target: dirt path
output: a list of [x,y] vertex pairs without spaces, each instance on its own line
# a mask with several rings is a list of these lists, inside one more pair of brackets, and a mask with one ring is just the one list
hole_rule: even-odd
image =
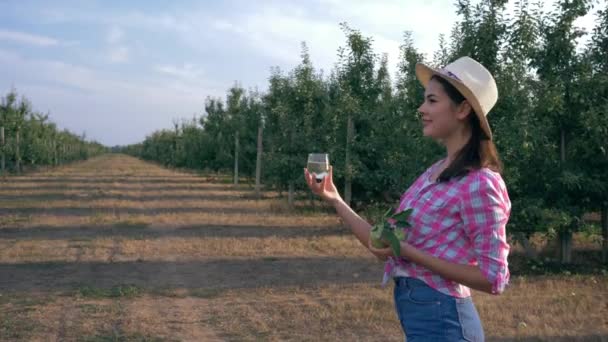
[[[79,341],[84,335],[92,339],[149,339],[189,341],[226,340],[215,329],[210,300],[224,291],[239,290],[376,281],[374,277],[359,277],[378,266],[373,259],[357,255],[353,258],[344,258],[352,246],[352,241],[345,244],[343,254],[339,249],[321,246],[304,256],[288,253],[298,245],[317,237],[350,241],[338,222],[321,215],[306,214],[300,218],[289,213],[276,214],[277,206],[270,193],[267,201],[253,201],[248,186],[236,187],[221,180],[170,171],[126,156],[108,155],[48,172],[9,178],[0,184],[0,303],[13,310],[4,314],[38,322],[27,330],[6,315],[0,329],[0,340],[11,340],[16,337],[32,340]],[[272,241],[292,241],[293,245],[272,246]],[[253,246],[239,240],[243,238],[254,240]],[[213,240],[225,247],[213,248]]]
[[[247,185],[233,186],[229,179],[175,172],[123,155],[107,155],[84,162],[36,174],[0,179],[0,341],[315,341],[403,341],[403,335],[394,310],[391,286],[380,288],[382,264],[369,255],[332,213],[308,208],[308,199],[299,200],[295,211],[290,211],[276,193],[266,192],[261,200],[254,200],[253,189]],[[477,293],[473,296],[485,328],[488,341],[605,341],[608,334],[608,271],[608,267],[588,274],[539,276],[513,276],[508,290],[501,297]]]

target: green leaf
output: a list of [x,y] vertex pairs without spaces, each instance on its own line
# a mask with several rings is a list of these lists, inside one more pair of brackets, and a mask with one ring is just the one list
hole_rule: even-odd
[[394,210],[391,208],[389,208],[385,213],[383,216],[383,219],[385,219],[391,215],[391,212]]
[[380,224],[377,224],[373,226],[371,231],[370,233],[373,239],[381,239],[384,226]]
[[398,228],[394,230],[394,233],[398,240],[401,241],[405,240],[405,234],[403,230]]
[[407,220],[413,210],[413,209],[410,208],[396,214],[391,217],[397,221],[397,223],[408,225],[410,225],[409,224]]
[[401,245],[399,241],[395,235],[391,232],[387,234],[386,233],[384,239],[388,242],[392,249],[395,256],[397,256],[401,255]]
[[392,231],[393,229],[393,227],[389,222],[385,221],[383,226],[384,230],[388,231]]
[[400,242],[392,231],[390,232],[385,230],[384,232],[383,230],[383,234],[382,238],[388,242],[395,256],[399,256],[400,254]]

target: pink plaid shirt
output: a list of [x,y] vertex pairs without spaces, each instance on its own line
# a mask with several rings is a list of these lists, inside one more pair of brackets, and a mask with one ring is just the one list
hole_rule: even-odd
[[[408,228],[407,241],[414,247],[431,255],[453,263],[478,265],[484,276],[492,283],[492,293],[497,294],[503,292],[510,276],[507,262],[507,258],[510,247],[507,242],[505,229],[510,213],[511,205],[505,184],[500,175],[486,168],[469,172],[465,177],[441,183],[430,182],[430,177],[441,161],[428,168],[402,196],[397,212],[410,208],[414,209],[409,219],[412,228]],[[402,258],[390,258],[385,266],[386,276],[405,276],[420,279],[436,290],[452,296],[462,298],[470,296],[470,288],[442,277],[426,268]]]

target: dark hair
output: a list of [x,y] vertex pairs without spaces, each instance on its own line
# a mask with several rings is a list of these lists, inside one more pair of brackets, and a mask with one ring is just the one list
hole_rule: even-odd
[[[496,172],[502,173],[502,165],[495,144],[485,133],[481,127],[479,119],[472,108],[469,118],[472,133],[467,143],[458,152],[455,158],[445,170],[441,173],[437,179],[438,182],[446,182],[454,178],[462,177],[470,171],[486,167]],[[443,78],[438,76],[433,76],[430,80],[436,80],[442,85],[447,95],[454,104],[459,104],[466,100],[464,96],[451,84]]]

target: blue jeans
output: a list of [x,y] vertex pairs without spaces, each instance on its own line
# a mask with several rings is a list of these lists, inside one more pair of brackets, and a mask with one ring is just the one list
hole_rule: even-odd
[[484,334],[480,319],[471,298],[457,298],[442,293],[432,288],[422,281],[414,278],[406,277],[395,277],[394,298],[397,313],[406,337],[406,342],[439,341],[445,342],[452,341],[484,341]]

